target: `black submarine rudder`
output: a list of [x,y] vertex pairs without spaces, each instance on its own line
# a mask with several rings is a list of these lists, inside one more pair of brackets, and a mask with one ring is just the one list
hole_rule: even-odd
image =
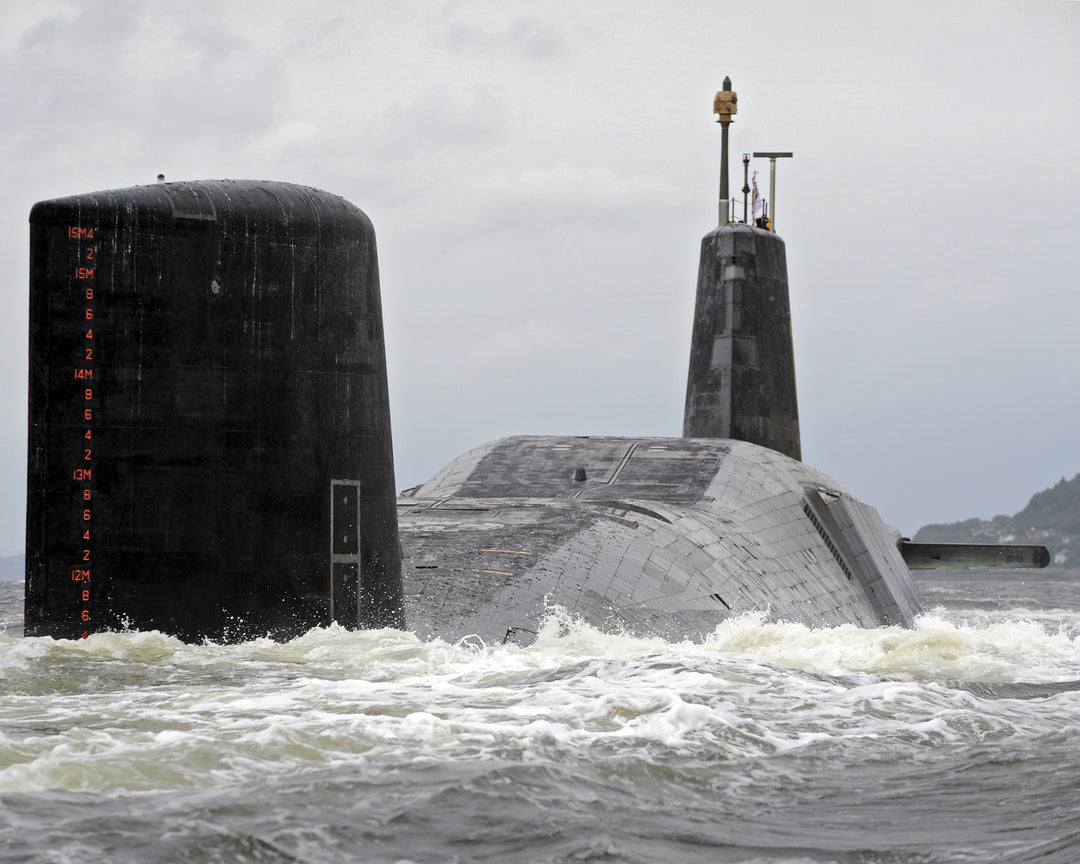
[[337,196],[292,184],[239,181],[168,182],[39,202],[30,213],[30,381],[26,572],[26,634],[74,638],[105,629],[155,629],[187,639],[242,639],[268,634],[284,639],[333,620],[351,627],[403,626],[391,435],[375,237],[371,222],[359,209]]
[[703,637],[727,616],[752,611],[814,625],[909,625],[923,608],[911,568],[947,566],[1046,566],[1046,548],[912,544],[834,479],[802,463],[784,242],[771,229],[731,221],[725,151],[737,100],[728,80],[713,104],[723,131],[720,225],[702,239],[682,438],[516,436],[484,444],[453,460],[430,480],[396,497],[378,269],[373,225],[362,211],[337,196],[293,184],[259,181],[167,182],[44,201],[31,210],[29,433],[25,627],[27,635],[79,638],[110,629],[158,630],[189,640],[288,639],[314,626],[408,627],[421,636],[529,642],[552,603],[596,626],[681,639]]

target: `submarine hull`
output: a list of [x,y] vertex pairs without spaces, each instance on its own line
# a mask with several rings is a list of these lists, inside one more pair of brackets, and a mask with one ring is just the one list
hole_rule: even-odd
[[833,479],[775,451],[743,441],[715,439],[525,437],[505,438],[464,454],[428,482],[399,498],[407,617],[417,634],[455,639],[472,633],[488,641],[531,642],[545,613],[554,605],[593,626],[678,639],[703,637],[729,616],[749,611],[815,626],[909,624],[922,610],[922,599],[896,546],[900,535]]

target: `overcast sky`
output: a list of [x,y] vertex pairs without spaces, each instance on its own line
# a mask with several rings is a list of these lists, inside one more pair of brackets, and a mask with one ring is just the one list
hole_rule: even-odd
[[[25,495],[28,212],[37,200],[169,179],[254,178],[303,183],[345,196],[372,217],[379,244],[398,488],[415,485],[465,449],[507,434],[680,435],[700,237],[716,226],[720,134],[710,108],[726,74],[740,97],[731,133],[734,184],[741,187],[741,152],[793,150],[778,167],[777,226],[787,245],[804,460],[838,479],[906,534],[927,523],[1016,513],[1036,491],[1080,471],[1080,257],[1076,209],[1080,194],[1080,2],[726,2],[294,2],[5,0],[0,6],[1,269],[5,291],[1,325],[0,554],[22,551]],[[768,162],[754,163],[767,187]]]

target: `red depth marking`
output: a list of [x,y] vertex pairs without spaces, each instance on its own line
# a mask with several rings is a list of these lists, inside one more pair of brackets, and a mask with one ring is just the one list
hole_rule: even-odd
[[[89,527],[92,517],[91,507],[92,493],[90,468],[74,467],[72,474],[74,481],[82,483],[81,496],[84,506],[81,519],[85,529],[81,534],[85,545],[82,549],[82,567],[71,568],[72,582],[80,583],[79,598],[83,607],[80,612],[81,622],[88,622],[92,619],[89,607],[91,597],[90,582],[91,572],[88,568],[92,550]],[[93,321],[95,312],[95,267],[79,264],[74,269],[74,278],[80,284],[77,290],[83,295],[86,304],[83,308],[83,321]],[[85,360],[88,365],[75,367],[73,378],[87,382],[94,381],[93,356],[93,345],[84,345]],[[91,387],[85,387],[82,393],[84,401],[83,418],[87,425],[83,436],[84,440],[93,440],[90,423],[93,415],[91,406],[85,406],[85,401],[93,401],[95,393]],[[69,225],[67,232],[68,238],[76,241],[95,240],[95,229]],[[77,243],[77,257],[82,261],[96,263],[96,244]],[[83,448],[83,463],[90,463],[92,456],[91,449]],[[89,343],[94,339],[93,329],[85,329],[85,338]],[[82,639],[89,638],[89,627],[83,630]]]

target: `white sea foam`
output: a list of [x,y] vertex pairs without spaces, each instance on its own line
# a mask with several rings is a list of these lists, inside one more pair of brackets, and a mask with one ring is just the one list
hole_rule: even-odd
[[480,758],[513,763],[649,758],[659,762],[691,755],[720,763],[805,753],[801,758],[902,760],[946,742],[974,745],[1032,739],[1077,727],[1080,695],[1067,687],[1022,699],[966,686],[1080,680],[1080,648],[1075,637],[1020,619],[973,625],[925,615],[913,629],[810,628],[746,615],[726,622],[701,644],[603,633],[554,609],[532,647],[490,646],[474,640],[424,642],[399,631],[351,632],[335,627],[312,631],[286,644],[261,639],[239,645],[189,645],[157,633],[98,634],[80,642],[1,638],[0,792],[55,788],[150,790],[196,788],[345,764],[374,766]]
[[762,616],[746,615],[723,622],[705,643],[711,648],[734,655],[830,675],[871,674],[920,680],[957,679],[990,682],[1025,681],[1066,681],[1080,678],[1080,637],[1059,626],[1048,626],[1023,617],[987,621],[957,623],[939,614],[929,613],[919,618],[913,628],[889,627],[866,629],[850,625],[817,629],[790,622],[767,623]]

